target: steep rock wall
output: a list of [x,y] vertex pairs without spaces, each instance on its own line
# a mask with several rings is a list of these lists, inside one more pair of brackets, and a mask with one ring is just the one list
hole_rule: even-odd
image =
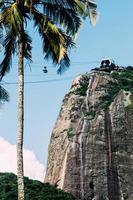
[[83,75],[78,77],[73,81],[72,86],[69,92],[64,98],[60,112],[54,128],[52,134],[49,146],[47,169],[46,173],[45,182],[48,182],[52,184],[58,184],[58,187],[63,189],[71,193],[81,200],[133,200],[133,115],[132,98],[131,91],[126,91],[119,87],[118,80],[112,78],[109,74],[101,72],[93,73]]

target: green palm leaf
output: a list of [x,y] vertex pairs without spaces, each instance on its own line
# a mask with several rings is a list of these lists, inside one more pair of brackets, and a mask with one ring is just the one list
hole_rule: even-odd
[[23,57],[31,62],[32,60],[32,54],[31,49],[32,51],[32,46],[31,45],[32,41],[31,37],[27,34],[25,30],[23,30],[23,31],[20,38],[20,42],[24,43],[23,44]]
[[15,52],[16,46],[16,39],[12,33],[12,31],[8,31],[6,35],[5,39],[3,43],[4,48],[5,48],[3,61],[2,62],[0,65],[0,79],[2,79],[6,72],[8,72],[10,69],[11,64],[12,56]]
[[[56,27],[56,25],[45,16],[38,12],[34,9],[33,11],[32,9],[33,18],[35,26],[38,28],[38,31],[42,39],[43,43],[43,51],[45,54],[45,58],[47,59],[52,58],[53,62],[53,63],[58,64],[60,63],[61,64],[63,63],[64,55],[66,58],[67,52],[68,45],[69,46],[73,46],[74,43],[70,40],[70,37],[65,34],[62,30]],[[68,42],[69,41],[69,44]],[[71,44],[70,42],[71,41]]]
[[77,0],[74,1],[77,3],[77,11],[80,15],[84,17],[84,18],[89,17],[90,21],[90,22],[94,27],[95,25],[96,24],[98,15],[97,10],[97,5],[94,0],[90,0],[86,1],[82,0],[83,1]]
[[66,33],[71,35],[75,35],[77,33],[81,26],[81,20],[79,16],[78,17],[78,13],[74,12],[73,11],[72,9],[61,7],[57,5],[53,4],[51,4],[48,2],[49,3],[44,3],[43,7],[44,13],[47,16],[53,21],[61,25],[66,29]]
[[9,100],[9,95],[7,91],[0,85],[0,104],[5,103],[3,102],[8,102]]

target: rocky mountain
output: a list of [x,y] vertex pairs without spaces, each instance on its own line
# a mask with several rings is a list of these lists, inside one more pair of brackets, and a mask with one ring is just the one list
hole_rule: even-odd
[[49,146],[47,168],[45,182],[48,182],[52,184],[58,184],[58,187],[66,191],[71,193],[79,199],[82,200],[133,200],[133,70],[124,70],[119,72],[113,71],[110,73],[100,71],[88,73],[78,76],[73,82],[69,92],[66,95],[62,103],[61,109],[53,130]]

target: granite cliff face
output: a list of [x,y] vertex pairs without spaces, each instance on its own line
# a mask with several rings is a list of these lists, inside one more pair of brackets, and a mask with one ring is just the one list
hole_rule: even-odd
[[76,197],[81,200],[133,200],[133,101],[132,91],[133,89],[133,72],[115,72],[111,73],[99,72],[94,72],[88,73],[79,76],[73,81],[72,86],[69,92],[64,98],[60,112],[51,136],[49,147],[47,168],[45,182],[48,182],[52,184],[58,184],[58,187],[63,189],[68,192],[72,193]]

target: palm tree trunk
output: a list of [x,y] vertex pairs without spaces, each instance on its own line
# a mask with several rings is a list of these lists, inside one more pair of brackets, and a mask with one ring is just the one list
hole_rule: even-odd
[[23,50],[23,46],[21,42],[20,41],[18,52],[19,50],[18,61],[18,129],[17,146],[17,170],[18,188],[18,200],[23,200],[25,199],[24,194],[24,177],[23,160],[23,140],[24,122],[24,71]]

